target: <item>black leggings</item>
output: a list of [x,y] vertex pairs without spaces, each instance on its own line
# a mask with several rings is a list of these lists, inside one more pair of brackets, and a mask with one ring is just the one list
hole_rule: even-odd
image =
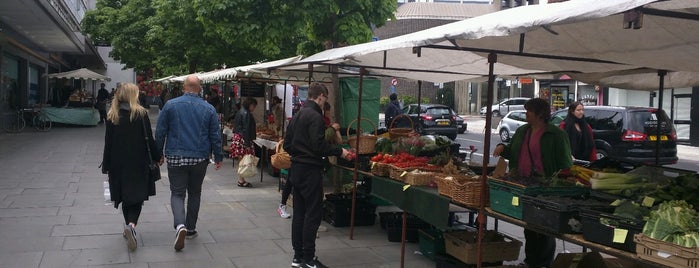
[[134,223],[134,225],[137,224],[142,209],[143,203],[143,202],[127,205],[122,203],[122,210],[125,222],[125,224]]
[[288,198],[292,190],[292,185],[290,181],[289,180],[290,177],[288,175],[286,181],[284,184],[282,189],[281,198],[281,203],[282,205],[286,205]]

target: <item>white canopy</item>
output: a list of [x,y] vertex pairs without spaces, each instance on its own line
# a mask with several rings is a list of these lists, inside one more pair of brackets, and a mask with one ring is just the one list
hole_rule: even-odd
[[75,79],[96,80],[109,81],[110,79],[109,77],[95,72],[85,68],[79,69],[65,72],[49,74],[46,76],[49,78],[62,78]]
[[169,75],[169,76],[164,77],[153,80],[155,82],[165,83],[169,83],[171,81],[169,80],[178,76],[173,75]]
[[[495,75],[522,76],[532,74],[555,72],[613,74],[618,71],[631,70],[642,68],[689,72],[699,72],[699,64],[695,63],[699,55],[699,0],[673,0],[658,2],[654,0],[607,0],[603,1],[571,0],[564,2],[518,7],[456,22],[413,33],[384,40],[328,50],[313,55],[283,69],[297,69],[310,64],[315,64],[314,69],[321,65],[360,66],[371,72],[433,82],[444,82],[467,79],[487,75],[489,70],[487,55],[491,51],[497,54],[497,62],[494,67]],[[624,12],[630,10],[641,11],[642,15],[642,25],[624,22]],[[696,85],[695,81],[675,76],[674,86],[689,86]],[[625,24],[631,25],[631,29],[623,29]],[[657,78],[652,85],[658,86]],[[634,84],[645,88],[650,86]]]
[[267,69],[276,67],[281,65],[290,64],[297,62],[303,57],[301,55],[292,57],[268,62],[264,62],[251,65],[233,67],[214,71],[198,76],[204,82],[210,82],[220,80],[229,80],[256,76],[262,78],[272,77],[267,74]]

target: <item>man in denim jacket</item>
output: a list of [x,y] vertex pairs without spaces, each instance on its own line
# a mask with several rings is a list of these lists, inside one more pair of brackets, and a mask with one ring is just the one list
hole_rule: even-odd
[[[199,78],[194,75],[189,75],[184,82],[184,94],[167,102],[160,113],[157,124],[155,136],[159,150],[164,150],[164,156],[160,163],[166,160],[168,169],[171,194],[171,204],[176,234],[174,248],[178,251],[184,248],[184,238],[193,238],[197,236],[196,226],[200,204],[202,185],[209,161],[209,157],[213,153],[216,170],[220,169],[223,158],[221,132],[219,119],[214,107],[200,97],[201,87]],[[185,215],[184,201],[187,193],[190,194]]]

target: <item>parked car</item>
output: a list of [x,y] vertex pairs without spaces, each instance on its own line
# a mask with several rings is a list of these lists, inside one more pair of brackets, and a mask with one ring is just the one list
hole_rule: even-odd
[[[658,115],[658,108],[640,107],[587,106],[584,111],[585,119],[590,125],[593,130],[598,159],[607,156],[623,162],[641,164],[655,164],[657,139],[660,139],[659,165],[676,164],[678,159],[677,154],[677,135],[673,123],[662,109]],[[563,109],[553,113],[551,123],[558,125],[565,119],[568,109]],[[657,125],[660,125],[660,138],[657,134]]]
[[525,124],[527,124],[526,119],[526,110],[518,110],[516,111],[511,111],[506,114],[499,122],[496,130],[500,137],[501,141],[505,142],[509,142],[512,136],[519,127]]
[[421,104],[419,114],[418,112],[418,104],[411,104],[403,107],[404,114],[409,115],[417,132],[423,135],[443,135],[455,141],[458,132],[457,128],[456,117],[449,106],[438,104]]
[[[491,107],[492,111],[492,115],[498,117],[511,111],[518,110],[524,110],[524,104],[531,98],[519,97],[514,98],[510,98],[501,100],[495,103]],[[487,106],[485,106],[480,109],[480,115],[486,115],[487,110]]]
[[467,129],[467,123],[465,119],[461,117],[452,109],[451,111],[453,116],[455,116],[457,128],[457,132],[460,134],[464,134]]

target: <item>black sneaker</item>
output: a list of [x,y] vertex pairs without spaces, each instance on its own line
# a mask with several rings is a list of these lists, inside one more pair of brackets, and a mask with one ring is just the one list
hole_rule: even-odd
[[302,267],[303,263],[303,260],[301,259],[294,258],[291,263],[291,267],[298,268],[298,267]]
[[329,267],[325,265],[320,262],[317,257],[312,258],[314,259],[313,260],[307,263],[305,263],[300,267],[307,268],[327,268]]
[[197,237],[198,236],[198,232],[195,230],[187,230],[186,235],[186,239],[192,239]]

